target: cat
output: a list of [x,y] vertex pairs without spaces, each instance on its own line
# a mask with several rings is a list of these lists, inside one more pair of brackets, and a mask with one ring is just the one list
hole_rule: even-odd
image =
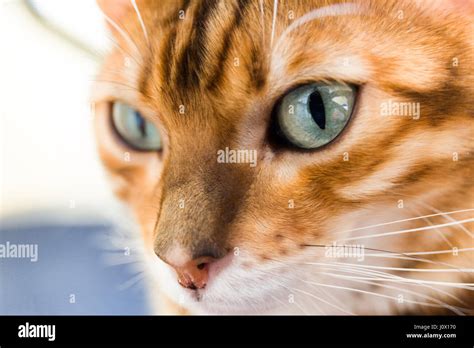
[[155,313],[184,314],[327,314],[336,315],[369,314],[474,314],[473,239],[473,83],[472,79],[473,3],[468,1],[448,1],[212,0],[115,1],[100,0],[99,4],[115,44],[103,63],[92,92],[99,152],[117,196],[129,207],[138,225],[144,271]]

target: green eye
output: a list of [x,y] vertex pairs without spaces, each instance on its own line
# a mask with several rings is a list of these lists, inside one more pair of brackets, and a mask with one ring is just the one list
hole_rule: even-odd
[[306,149],[314,149],[327,144],[337,137],[345,127],[351,115],[356,93],[355,87],[341,84],[323,84],[315,83],[302,86],[288,93],[282,100],[277,111],[277,121],[282,134],[289,142],[298,147]]
[[123,140],[133,148],[144,151],[155,151],[161,149],[161,137],[156,127],[150,122],[145,119],[138,111],[123,103],[115,102],[112,107],[112,118],[113,124],[117,132]]

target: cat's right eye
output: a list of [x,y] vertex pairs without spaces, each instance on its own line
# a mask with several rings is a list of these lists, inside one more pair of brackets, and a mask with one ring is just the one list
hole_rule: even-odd
[[140,112],[124,103],[114,102],[112,106],[112,122],[116,131],[123,141],[135,149],[142,151],[156,151],[160,150],[162,146],[160,134],[155,126],[141,115]]
[[313,83],[298,87],[283,97],[277,108],[276,120],[278,128],[278,134],[295,146],[304,149],[315,149],[323,146],[329,143],[337,137],[343,130],[349,121],[352,111],[356,94],[356,88],[349,85],[337,83]]

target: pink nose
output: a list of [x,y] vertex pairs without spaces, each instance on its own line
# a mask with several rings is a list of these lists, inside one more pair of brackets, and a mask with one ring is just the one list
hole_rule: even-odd
[[175,270],[178,276],[178,281],[180,285],[186,288],[195,290],[196,289],[204,289],[208,281],[209,273],[209,265],[217,259],[209,256],[203,256],[187,262],[187,263],[180,267],[176,267],[171,265]]

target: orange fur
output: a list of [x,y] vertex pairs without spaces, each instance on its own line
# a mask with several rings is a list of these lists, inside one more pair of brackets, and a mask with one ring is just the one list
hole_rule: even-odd
[[[117,193],[135,212],[153,268],[154,248],[167,250],[176,244],[192,252],[202,240],[227,253],[239,251],[234,260],[244,271],[227,283],[237,287],[250,283],[262,288],[277,272],[287,289],[257,293],[251,301],[238,291],[209,296],[209,303],[184,305],[190,312],[252,312],[253,305],[263,312],[280,306],[270,300],[273,295],[286,303],[288,294],[304,296],[289,289],[302,287],[301,278],[330,285],[350,287],[396,297],[403,291],[365,283],[346,282],[313,272],[317,266],[304,264],[310,262],[324,262],[324,252],[308,245],[322,245],[364,234],[355,232],[339,233],[353,228],[434,213],[431,207],[443,212],[473,208],[473,187],[472,183],[473,143],[472,19],[457,6],[433,9],[428,2],[393,1],[356,1],[360,9],[358,14],[319,18],[285,34],[291,23],[312,10],[328,6],[341,1],[279,1],[273,42],[271,38],[274,1],[242,1],[193,1],[137,1],[150,41],[145,40],[143,30],[132,7],[125,9],[117,22],[134,44],[115,31],[120,49],[113,50],[106,60],[99,77],[94,94],[98,108],[97,125],[100,154],[116,186]],[[332,144],[315,151],[284,150],[274,146],[267,140],[274,104],[292,87],[311,81],[338,81],[360,85],[357,103],[350,124]],[[119,141],[110,128],[108,101],[121,100],[137,108],[159,128],[165,142],[161,153],[134,152]],[[365,247],[399,253],[472,248],[473,240],[458,224],[439,229],[361,240]],[[400,303],[367,295],[326,288],[349,303],[350,312],[364,314],[417,313],[453,313],[444,307],[419,305],[421,298],[405,293],[413,301]],[[427,263],[408,259],[366,260],[368,265],[410,269],[449,268],[446,264],[472,269],[472,251],[426,255]],[[438,285],[425,286],[397,284],[453,306],[466,307],[473,312],[473,291]],[[216,151],[225,147],[258,150],[258,163],[255,169],[245,164],[221,164],[216,161]],[[472,273],[431,273],[392,270],[394,276],[438,282],[473,283]],[[420,103],[421,117],[417,120],[404,117],[381,117],[380,104],[389,100]],[[446,217],[437,216],[366,230],[372,234],[447,223]],[[466,212],[450,216],[458,220],[469,219],[472,213]],[[221,307],[213,303],[213,298],[231,303]],[[341,314],[330,306],[323,312]],[[321,313],[305,302],[309,312]],[[175,282],[172,278],[162,277],[161,282]],[[129,152],[130,160],[124,161],[124,152]],[[180,10],[184,10],[185,18],[179,19]],[[186,208],[178,207],[182,198]],[[461,225],[469,230],[473,223]],[[179,112],[181,104],[185,109],[184,115]]]

